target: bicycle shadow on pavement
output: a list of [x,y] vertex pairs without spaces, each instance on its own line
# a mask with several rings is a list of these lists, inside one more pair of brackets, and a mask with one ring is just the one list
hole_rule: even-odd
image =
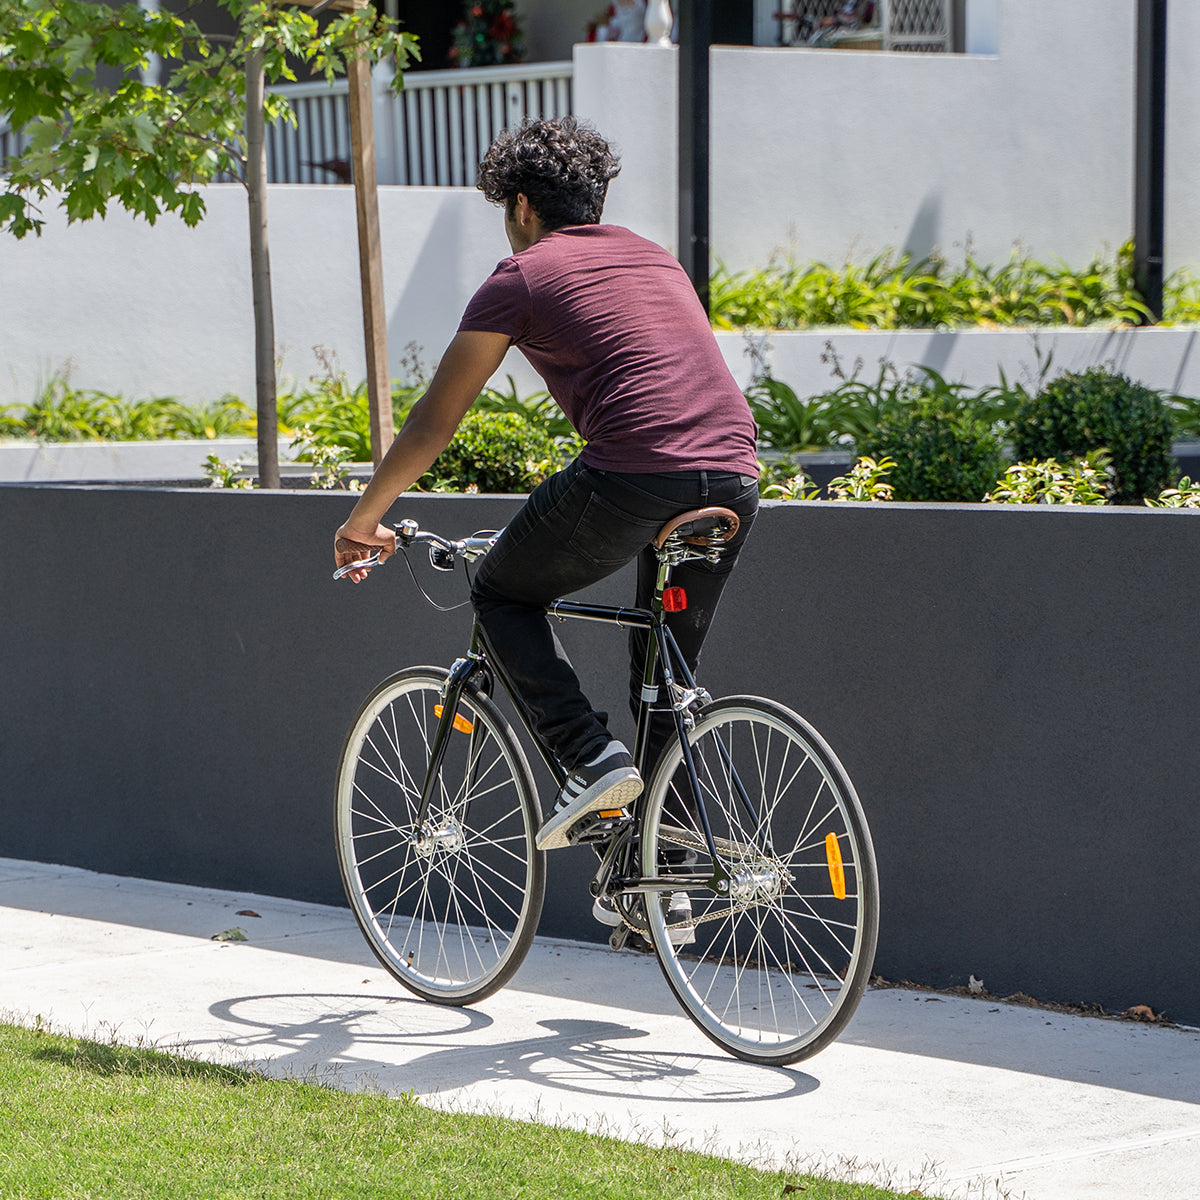
[[209,1013],[233,1027],[229,1035],[212,1041],[273,1076],[306,1078],[343,1086],[367,1086],[395,1093],[444,1094],[479,1085],[521,1083],[579,1094],[691,1103],[727,1103],[733,1100],[777,1100],[813,1092],[819,1080],[795,1070],[754,1066],[718,1054],[666,1052],[628,1044],[649,1038],[649,1031],[614,1021],[570,1018],[538,1021],[539,1034],[506,1041],[480,1035],[496,1028],[493,1019],[475,1010],[430,1005],[419,1000],[370,995],[315,995],[300,993],[235,997],[210,1005]]
[[408,1046],[424,1047],[443,1039],[482,1031],[493,1025],[493,1019],[478,1010],[428,1004],[417,999],[385,995],[360,995],[298,992],[241,996],[218,1001],[209,1006],[208,1013],[232,1027],[227,1037],[191,1041],[191,1046],[221,1046],[239,1061],[277,1076],[318,1077],[321,1082],[352,1080],[387,1063],[406,1059]]

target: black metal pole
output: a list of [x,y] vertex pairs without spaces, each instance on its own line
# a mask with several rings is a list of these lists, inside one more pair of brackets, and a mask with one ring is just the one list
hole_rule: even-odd
[[709,189],[710,153],[710,84],[709,51],[711,43],[711,0],[678,0],[679,28],[678,125],[678,254],[707,312],[709,303],[710,237],[710,198]]
[[1167,0],[1138,0],[1137,21],[1135,143],[1134,272],[1136,284],[1155,321],[1161,320],[1163,308],[1165,175]]

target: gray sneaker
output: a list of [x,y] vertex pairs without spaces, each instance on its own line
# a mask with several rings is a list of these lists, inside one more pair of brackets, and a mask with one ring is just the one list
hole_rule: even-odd
[[688,892],[678,891],[670,894],[666,914],[670,942],[676,946],[688,945],[695,941],[692,904]]
[[643,787],[642,779],[634,766],[632,757],[621,742],[614,739],[592,761],[571,771],[559,795],[554,813],[542,826],[535,839],[538,850],[547,850],[567,845],[569,831],[583,818],[594,812],[620,809],[638,797]]
[[[669,941],[676,946],[688,945],[695,941],[694,927],[692,923],[693,913],[689,895],[685,892],[676,892],[671,894],[668,902],[667,913]],[[621,923],[621,918],[611,898],[602,895],[593,902],[592,916],[600,923],[610,927],[618,927]]]

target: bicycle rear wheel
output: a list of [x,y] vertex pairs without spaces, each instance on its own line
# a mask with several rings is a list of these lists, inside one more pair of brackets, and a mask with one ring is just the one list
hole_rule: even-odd
[[[689,944],[672,944],[665,900],[646,905],[651,939],[666,979],[690,1017],[707,1036],[734,1056],[763,1064],[787,1064],[815,1054],[836,1038],[853,1014],[869,980],[878,930],[878,886],[872,842],[854,787],[833,752],[807,722],[784,706],[757,697],[730,697],[701,711],[689,741],[719,860],[714,865],[696,811],[678,737],[666,746],[647,793],[642,842],[642,872],[649,877],[667,870],[696,877],[686,888],[691,903],[695,940]],[[671,916],[678,921],[681,906],[677,899]],[[688,865],[663,866],[686,858]]]
[[464,689],[425,820],[417,827],[416,814],[440,714],[447,671],[415,666],[384,681],[365,701],[347,738],[339,767],[336,802],[336,845],[343,882],[353,915],[378,959],[398,980],[425,1000],[462,1006],[485,998],[504,984],[521,964],[535,933],[544,897],[545,859],[534,843],[540,812],[529,766],[509,724],[490,700],[470,685]]

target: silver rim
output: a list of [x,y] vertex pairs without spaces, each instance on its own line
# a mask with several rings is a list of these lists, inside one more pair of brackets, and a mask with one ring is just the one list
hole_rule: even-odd
[[[853,788],[833,753],[800,717],[773,703],[741,698],[710,705],[700,716],[690,742],[719,858],[728,878],[724,895],[699,884],[688,887],[695,924],[695,943],[673,947],[662,903],[647,906],[652,938],[668,981],[691,1017],[708,1036],[735,1055],[761,1062],[789,1062],[811,1055],[832,1040],[851,1017],[869,977],[877,932],[878,904],[873,850]],[[673,741],[656,771],[648,798],[643,845],[643,872],[655,874],[660,850],[690,848],[697,862],[687,870],[712,880],[713,866],[698,819],[680,803],[681,747]],[[730,761],[757,818],[738,797]],[[845,898],[838,894],[839,865]]]
[[544,887],[543,857],[534,849],[534,791],[526,761],[506,722],[487,698],[465,692],[459,706],[462,727],[452,734],[426,820],[420,830],[413,824],[438,718],[444,672],[409,671],[384,684],[365,705],[348,739],[339,773],[337,801],[337,846],[347,896],[373,951],[394,975],[418,994],[444,1003],[465,1003],[482,998],[501,986],[519,966],[537,925]]

